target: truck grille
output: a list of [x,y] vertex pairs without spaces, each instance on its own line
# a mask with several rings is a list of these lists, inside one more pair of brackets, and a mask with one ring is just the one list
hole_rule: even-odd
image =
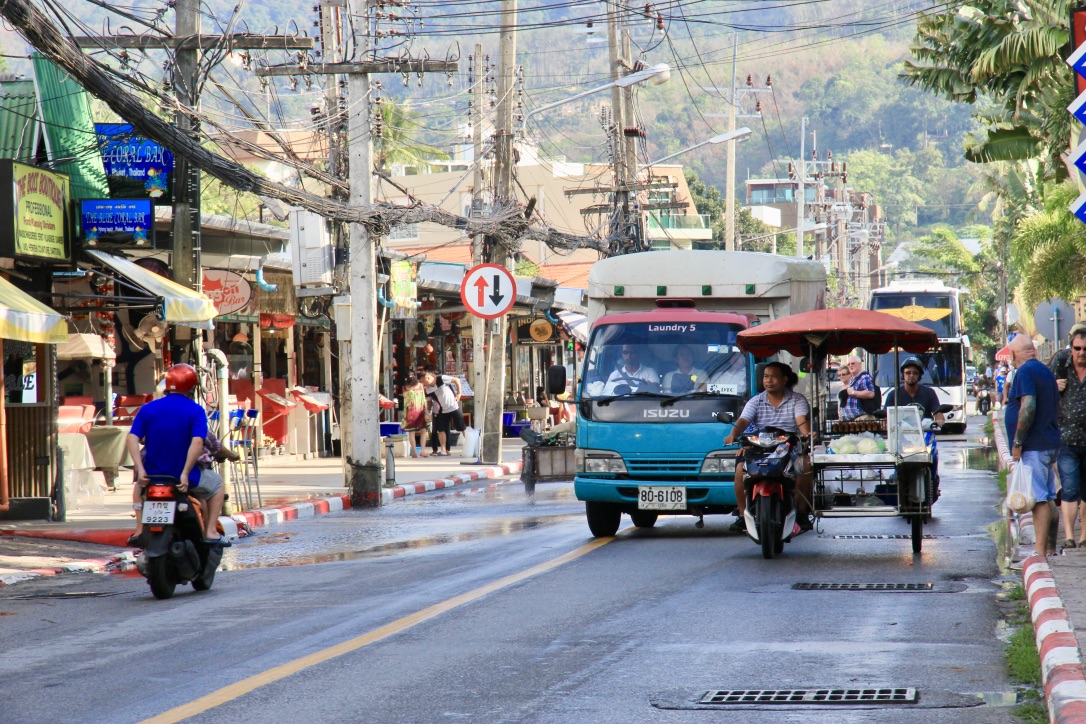
[[700,473],[702,461],[700,457],[696,459],[685,459],[674,457],[631,457],[626,458],[627,469],[632,476],[651,475],[667,475],[682,476]]

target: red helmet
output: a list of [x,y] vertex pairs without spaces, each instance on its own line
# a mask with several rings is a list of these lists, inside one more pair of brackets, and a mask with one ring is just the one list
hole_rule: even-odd
[[165,389],[169,392],[178,392],[185,393],[190,391],[196,387],[198,379],[196,369],[190,365],[182,363],[174,365],[167,370],[165,374]]

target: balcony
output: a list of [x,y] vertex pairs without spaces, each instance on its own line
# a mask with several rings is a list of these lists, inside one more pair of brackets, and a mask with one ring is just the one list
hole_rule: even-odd
[[649,241],[674,241],[677,246],[689,248],[691,241],[697,240],[702,241],[712,239],[711,217],[707,214],[671,214],[659,212],[645,212],[643,228]]

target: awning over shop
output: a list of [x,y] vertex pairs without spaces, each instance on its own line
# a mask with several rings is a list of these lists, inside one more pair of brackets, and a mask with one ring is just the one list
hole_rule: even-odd
[[571,336],[581,344],[586,345],[588,340],[589,326],[588,321],[586,316],[575,312],[565,311],[558,311],[556,315]]
[[87,250],[88,254],[152,296],[157,297],[161,303],[163,318],[166,322],[191,326],[209,327],[217,314],[217,310],[213,302],[205,295],[156,274],[122,257],[96,250]]
[[68,337],[66,317],[20,290],[7,280],[0,278],[0,339],[7,339],[33,343],[64,343]]
[[87,333],[73,333],[67,335],[67,340],[59,345],[57,349],[57,360],[95,359],[116,360],[116,353],[100,335]]

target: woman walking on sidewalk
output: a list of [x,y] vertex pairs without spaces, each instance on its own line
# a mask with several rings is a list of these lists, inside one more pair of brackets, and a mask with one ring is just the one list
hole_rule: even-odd
[[411,457],[425,457],[429,456],[423,451],[427,443],[427,414],[428,402],[423,384],[419,380],[415,375],[411,373],[403,386],[403,430],[407,435]]

